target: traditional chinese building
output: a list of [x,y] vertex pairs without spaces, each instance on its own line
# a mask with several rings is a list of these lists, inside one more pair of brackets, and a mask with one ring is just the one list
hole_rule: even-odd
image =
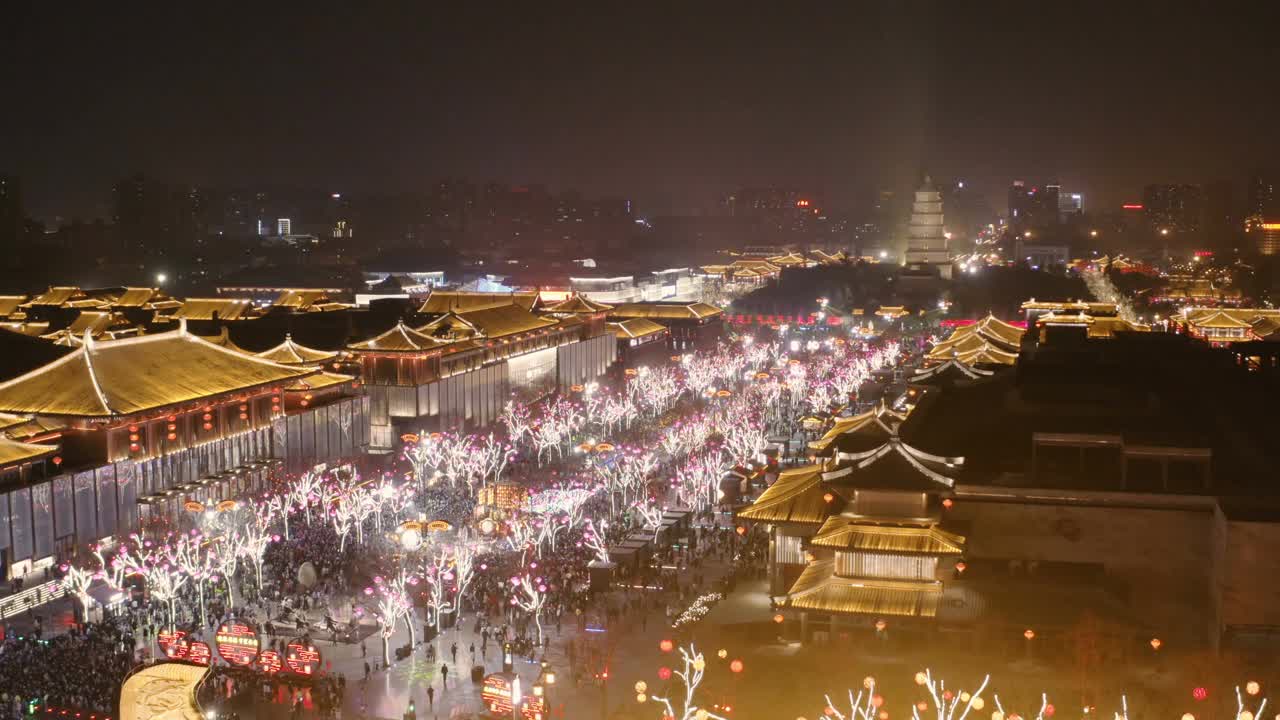
[[954,489],[954,474],[963,464],[963,458],[945,458],[925,453],[903,442],[898,432],[904,416],[882,405],[878,409],[840,421],[822,438],[811,444],[820,464],[785,472],[738,518],[770,523],[770,592],[778,606],[798,614],[802,637],[808,639],[816,632],[833,635],[880,622],[927,623],[937,615],[944,580],[953,573],[954,562],[964,551],[964,538],[941,528],[942,505]]
[[60,359],[0,384],[0,405],[9,454],[0,491],[0,545],[6,574],[20,574],[70,548],[135,530],[145,516],[177,515],[188,501],[208,502],[228,499],[258,487],[278,461],[356,454],[367,442],[365,401],[348,376],[336,376],[323,388],[315,387],[324,376],[313,366],[287,366],[217,345],[191,334],[181,325],[178,330],[104,342],[87,332],[78,346]]
[[635,318],[643,318],[664,326],[670,331],[670,349],[679,351],[714,347],[723,333],[723,310],[702,302],[648,302],[644,303],[626,303],[618,305],[608,312],[608,319],[613,323]]
[[979,321],[955,328],[947,338],[935,344],[925,356],[926,366],[954,361],[971,366],[990,367],[1010,366],[1016,363],[1024,330],[989,315]]
[[606,329],[604,312],[585,306],[574,312],[562,302],[561,313],[535,314],[537,294],[512,294],[433,292],[418,310],[423,323],[413,328],[401,321],[383,334],[347,346],[358,363],[371,400],[374,448],[391,448],[401,434],[444,428],[484,426],[496,420],[514,390],[536,394],[587,382],[604,374],[616,359],[616,338]]

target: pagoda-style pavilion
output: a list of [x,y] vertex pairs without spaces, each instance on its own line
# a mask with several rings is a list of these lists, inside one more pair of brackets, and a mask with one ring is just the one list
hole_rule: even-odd
[[787,471],[750,506],[738,514],[739,519],[768,523],[771,536],[769,566],[770,593],[778,607],[797,614],[805,640],[814,632],[836,633],[885,621],[917,624],[931,621],[937,615],[944,582],[964,548],[964,538],[940,527],[944,500],[949,497],[964,459],[939,457],[910,446],[897,434],[904,416],[882,405],[873,411],[841,420],[822,438],[810,444],[819,463]]

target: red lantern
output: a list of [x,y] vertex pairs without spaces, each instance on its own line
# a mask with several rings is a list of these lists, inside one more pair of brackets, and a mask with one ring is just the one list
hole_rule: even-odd
[[239,416],[241,420],[247,420],[248,418],[248,414],[244,412],[240,412]]
[[60,466],[63,461],[61,456],[54,456],[52,459],[53,464],[56,466]]
[[246,411],[248,408],[247,404],[241,404],[239,407],[240,411]]
[[129,438],[131,442],[136,442],[140,439],[139,438],[138,434],[134,433],[136,434],[131,434]]
[[952,498],[945,498],[942,502],[943,508],[950,509],[954,505]]
[[203,425],[203,429],[207,431],[212,430],[213,426],[211,422],[205,422]]
[[665,653],[668,653],[672,651],[674,647],[674,643],[669,639],[664,639],[660,641],[659,646],[660,650]]
[[170,422],[166,428],[170,431],[175,431],[176,429],[176,424],[172,422]]
[[1053,704],[1046,704],[1044,708],[1044,713],[1046,717],[1051,717],[1055,714],[1056,710]]
[[135,442],[130,444],[129,448],[131,452],[137,452],[140,448],[139,444]]
[[774,622],[780,624],[784,622],[785,618],[781,613],[777,613],[773,617]]
[[131,425],[128,430],[132,433],[134,433],[138,432],[138,426],[136,425]]
[[672,675],[672,672],[670,668],[665,666],[661,666],[658,671],[658,677],[662,680],[669,680]]
[[208,421],[212,420],[212,415],[209,413],[205,413],[202,418],[204,421]]
[[167,435],[167,438],[169,441],[173,441],[177,439],[177,434],[172,432]]
[[738,535],[743,536],[746,534],[747,530],[744,526],[739,526],[735,529]]
[[1203,701],[1207,699],[1208,693],[1207,689],[1203,686],[1194,688],[1192,693],[1193,697],[1196,701]]
[[967,567],[966,563],[962,561],[958,561],[955,566],[957,573],[963,573]]
[[739,659],[734,659],[730,664],[730,670],[735,673],[741,673],[744,668],[743,662]]

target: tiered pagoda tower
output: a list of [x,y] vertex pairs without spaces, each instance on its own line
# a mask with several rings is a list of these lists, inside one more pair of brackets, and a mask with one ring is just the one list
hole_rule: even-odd
[[826,436],[810,445],[820,459],[817,465],[788,471],[751,506],[738,513],[738,518],[769,523],[771,529],[770,592],[778,606],[800,621],[802,638],[808,639],[813,632],[836,633],[888,623],[912,625],[932,623],[938,613],[945,579],[955,576],[955,562],[964,554],[965,538],[941,528],[943,503],[951,494],[964,459],[933,456],[905,443],[897,432],[905,416],[883,406],[876,410],[839,421]]
[[926,271],[937,274],[944,279],[951,279],[952,262],[943,226],[944,222],[941,195],[927,175],[923,185],[915,193],[908,233],[908,248],[906,254],[906,262],[909,269],[916,272]]

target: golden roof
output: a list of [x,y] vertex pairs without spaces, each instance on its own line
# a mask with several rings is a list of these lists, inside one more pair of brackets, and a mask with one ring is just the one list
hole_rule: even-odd
[[768,262],[774,265],[783,266],[796,266],[809,264],[809,260],[802,255],[794,252],[791,252],[786,254],[767,258]]
[[794,609],[846,614],[903,617],[935,617],[942,588],[941,583],[856,579],[842,578],[834,574],[834,560],[812,562],[806,567],[789,592],[786,605]]
[[57,446],[21,442],[5,437],[0,437],[0,467],[6,467],[30,461],[57,453]]
[[606,324],[608,329],[614,332],[615,336],[620,339],[639,338],[667,331],[666,327],[645,318],[631,318],[618,322],[610,322]]
[[312,364],[325,362],[331,360],[337,356],[336,352],[317,350],[300,345],[292,341],[291,334],[286,334],[284,341],[275,347],[255,354],[259,357],[280,364],[289,365]]
[[145,287],[126,287],[122,293],[109,302],[110,307],[144,308],[153,310],[158,309],[176,308],[182,305],[181,301],[174,299],[157,289]]
[[272,305],[276,307],[284,307],[299,310],[308,310],[317,305],[323,306],[332,304],[328,296],[327,291],[319,289],[287,289],[281,291]]
[[433,290],[418,311],[424,314],[435,314],[453,311],[469,311],[514,304],[527,311],[533,310],[538,300],[538,292],[489,293]]
[[50,322],[0,322],[0,328],[7,331],[30,336],[39,336],[47,334]]
[[228,349],[245,354],[251,355],[255,354],[240,347],[231,340],[228,328],[224,326],[220,330],[220,334],[216,336],[202,336],[203,340]]
[[874,410],[870,410],[853,416],[842,418],[838,418],[830,429],[820,438],[809,443],[811,449],[824,450],[838,437],[872,420],[874,416]]
[[970,365],[993,365],[1012,366],[1016,364],[1018,355],[1013,353],[1007,353],[991,345],[987,345],[980,348],[965,352],[958,352],[952,357],[958,362]]
[[1198,314],[1188,317],[1188,323],[1198,328],[1247,328],[1251,327],[1249,322],[1223,310],[1219,310],[1215,312]]
[[[816,450],[825,451],[834,444],[841,444],[840,439],[858,435],[856,439],[850,438],[855,444],[864,447],[878,447],[896,435],[900,425],[906,418],[906,414],[895,411],[885,403],[881,402],[876,408],[851,417],[838,419],[831,429],[821,438],[810,443],[809,447]],[[850,442],[842,443],[841,450],[849,450]]]
[[89,339],[72,353],[28,373],[0,384],[0,412],[41,415],[101,418],[136,414],[163,407],[302,377],[317,370],[288,367],[233,351],[191,335],[183,327],[176,331],[103,342]]
[[844,516],[834,516],[829,518],[810,541],[812,545],[845,550],[872,551],[886,553],[940,555],[961,555],[964,551],[965,538],[934,527],[906,527],[875,525]]
[[67,427],[67,423],[51,418],[42,418],[4,413],[0,413],[0,431],[10,439],[22,441],[35,437],[42,436],[62,430]]
[[74,300],[84,300],[88,298],[79,287],[71,286],[51,286],[48,290],[32,298],[22,305],[26,307],[39,306],[48,306],[61,307]]
[[213,320],[216,313],[217,320],[230,321],[245,319],[253,315],[255,309],[251,300],[238,298],[188,298],[178,310],[174,313],[173,317],[191,320]]
[[660,303],[626,303],[618,305],[609,313],[612,318],[632,318],[637,317],[655,319],[701,319],[718,316],[724,313],[721,309],[702,302],[693,302],[680,304]]
[[595,313],[609,311],[613,306],[593,301],[580,294],[576,294],[556,304],[542,308],[542,312],[553,313]]
[[909,313],[904,306],[880,306],[875,312],[876,315],[894,319],[910,314]]
[[1032,310],[1058,312],[1065,311],[1075,311],[1095,315],[1115,315],[1118,311],[1118,307],[1115,303],[1074,301],[1065,302],[1039,301],[1033,299],[1022,303],[1021,310]]
[[827,516],[830,506],[824,497],[826,491],[822,485],[822,470],[820,466],[812,465],[783,471],[774,484],[767,488],[753,504],[737,513],[738,518],[765,522],[822,523]]
[[356,381],[354,376],[330,372],[319,372],[319,373],[302,378],[286,387],[287,391],[299,391],[318,390]]
[[437,338],[468,339],[475,337],[498,338],[555,326],[557,322],[552,319],[538,316],[516,305],[508,304],[467,311],[450,311],[418,328],[418,332]]
[[955,358],[951,358],[942,363],[918,370],[907,380],[912,383],[921,383],[951,370],[959,373],[970,379],[976,379],[991,376],[994,371],[972,367]]
[[19,308],[28,298],[23,295],[18,295],[14,296],[0,296],[0,317],[6,318],[17,312]]
[[376,352],[420,353],[438,349],[444,347],[449,342],[436,339],[430,336],[409,328],[399,321],[395,326],[381,334],[365,341],[349,345],[349,349]]

